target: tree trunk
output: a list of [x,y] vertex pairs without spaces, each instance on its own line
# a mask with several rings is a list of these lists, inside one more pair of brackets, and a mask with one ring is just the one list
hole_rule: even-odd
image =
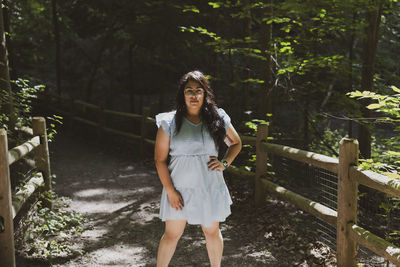
[[305,107],[303,111],[303,117],[304,115],[303,122],[303,149],[307,151],[309,148],[309,100],[310,99],[306,98],[305,103]]
[[[363,61],[361,83],[361,91],[373,91],[373,80],[377,46],[379,37],[378,36],[378,31],[381,20],[381,16],[383,7],[383,0],[376,0],[372,2],[375,4],[366,11],[366,19],[367,25],[365,29],[365,38],[363,52]],[[358,138],[361,156],[364,158],[371,158],[371,139],[370,126],[368,122],[364,122],[363,124],[359,124]],[[361,112],[363,117],[367,118],[371,117],[371,111],[366,108],[368,101],[362,101]]]
[[110,23],[113,24],[107,30],[103,41],[96,57],[94,63],[88,82],[86,88],[84,98],[85,101],[89,102],[92,96],[92,89],[95,77],[100,66],[102,57],[109,39],[111,38],[116,30],[114,26],[114,23]]
[[4,26],[4,31],[8,33],[6,36],[6,41],[8,54],[9,66],[10,79],[12,80],[16,80],[18,75],[15,68],[12,50],[12,45],[10,41],[10,37],[11,31],[10,27],[9,8],[8,0],[4,0],[3,3],[5,7],[3,8]]
[[[244,84],[243,82],[243,92],[241,111],[240,116],[241,114],[241,119],[242,121],[249,118],[246,117],[244,112],[249,109],[249,96],[250,84],[249,82],[245,82]],[[245,0],[244,3],[245,12],[246,16],[245,23],[245,37],[251,37],[251,13],[249,5],[249,0]],[[248,80],[250,77],[250,57],[247,53],[244,57],[244,59],[243,80]],[[252,46],[250,42],[247,46],[250,50]]]
[[100,63],[101,63],[101,59],[103,55],[104,49],[105,51],[107,41],[107,37],[106,37],[103,42],[101,47],[98,53],[93,66],[92,69],[86,88],[86,92],[84,97],[85,101],[89,102],[91,98],[92,94],[92,89],[95,77],[97,73]]
[[[355,36],[355,32],[353,31],[350,38],[349,43],[349,53],[348,72],[348,87],[346,91],[348,92],[353,90],[353,68],[352,68],[354,57],[354,48]],[[349,138],[353,138],[353,122],[354,121],[350,120],[348,122],[348,134]],[[353,12],[353,25],[356,21],[356,17],[357,13],[355,12]]]
[[61,74],[60,55],[61,57],[60,50],[60,37],[58,19],[57,4],[57,0],[52,0],[52,11],[54,31],[56,50],[56,55],[55,53],[56,59],[56,85],[58,93],[61,94]]
[[115,74],[113,73],[115,72],[114,65],[114,56],[115,50],[114,52],[114,47],[110,47],[109,53],[110,57],[108,60],[109,67],[108,65],[109,88],[104,94],[104,95],[106,98],[105,100],[104,98],[105,108],[114,109],[113,102],[116,91],[114,87]]
[[[258,119],[266,119],[266,113],[273,113],[272,100],[272,73],[271,60],[269,52],[269,48],[272,37],[272,23],[268,24],[264,21],[261,25],[261,48],[264,53],[263,53],[266,58],[265,62],[262,63],[262,67],[261,71],[264,83],[260,92],[258,107]],[[265,11],[265,15],[267,18],[271,18],[273,13],[272,6],[272,0],[267,1],[268,6]]]
[[129,46],[128,57],[128,90],[130,98],[130,111],[131,113],[135,113],[135,102],[134,81],[133,72],[133,53],[136,48],[136,45],[134,48],[133,44],[130,44]]
[[10,83],[9,64],[7,54],[6,39],[4,29],[3,9],[0,9],[0,43],[1,41],[0,50],[0,92],[4,91],[8,93],[8,98],[4,104],[0,102],[0,106],[1,112],[6,114],[9,118],[9,125],[8,123],[9,130],[13,131],[16,123],[16,113],[15,115],[13,96]]
[[[220,81],[219,83],[220,76],[219,78],[220,74],[219,53],[215,52],[213,52],[212,57],[212,66],[214,66],[213,70],[213,74],[215,79],[212,83],[212,88],[221,95]],[[211,21],[209,25],[213,25],[213,27],[217,36],[220,36],[220,25],[219,21],[220,13],[220,8],[213,8],[212,12],[212,16],[210,16]]]

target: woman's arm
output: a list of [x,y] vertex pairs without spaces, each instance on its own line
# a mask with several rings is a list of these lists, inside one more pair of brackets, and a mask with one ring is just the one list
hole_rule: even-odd
[[[231,164],[236,157],[240,151],[242,147],[242,143],[240,138],[238,134],[234,128],[232,124],[229,125],[224,141],[228,146],[228,148],[223,159],[227,160],[229,166]],[[210,156],[211,160],[207,163],[210,170],[224,170],[225,168],[221,162],[214,156]]]
[[155,163],[158,174],[162,184],[166,191],[168,192],[174,189],[174,188],[166,162],[169,151],[169,149],[170,141],[168,136],[165,132],[162,127],[159,127],[157,132],[155,145],[154,158]]
[[169,199],[170,205],[177,210],[182,208],[184,205],[182,197],[179,192],[176,191],[171,179],[168,167],[166,162],[169,151],[170,140],[168,136],[165,132],[162,127],[159,127],[157,133],[155,145],[154,159],[158,175],[162,184],[165,189]]
[[228,148],[223,158],[227,160],[228,164],[230,165],[239,153],[241,150],[242,146],[242,142],[238,134],[232,124],[230,124],[227,131],[226,136],[224,141],[228,146]]

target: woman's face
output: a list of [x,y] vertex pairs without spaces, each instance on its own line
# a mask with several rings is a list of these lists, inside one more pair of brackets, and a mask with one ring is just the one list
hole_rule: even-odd
[[201,85],[197,82],[193,81],[188,81],[185,86],[184,89],[184,94],[186,106],[188,110],[195,110],[195,111],[199,110],[202,106],[204,99],[204,90]]

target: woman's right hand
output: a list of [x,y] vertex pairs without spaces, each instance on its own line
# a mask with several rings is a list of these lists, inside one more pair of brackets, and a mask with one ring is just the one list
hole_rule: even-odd
[[181,211],[184,205],[183,202],[183,199],[180,193],[180,192],[175,189],[168,192],[167,193],[168,197],[171,207],[176,209],[177,211],[179,208]]

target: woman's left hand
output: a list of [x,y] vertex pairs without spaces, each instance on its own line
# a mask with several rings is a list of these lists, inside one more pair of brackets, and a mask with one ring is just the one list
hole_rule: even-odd
[[217,170],[225,170],[225,168],[222,163],[218,160],[216,156],[210,156],[210,161],[208,163],[208,169],[212,171]]

